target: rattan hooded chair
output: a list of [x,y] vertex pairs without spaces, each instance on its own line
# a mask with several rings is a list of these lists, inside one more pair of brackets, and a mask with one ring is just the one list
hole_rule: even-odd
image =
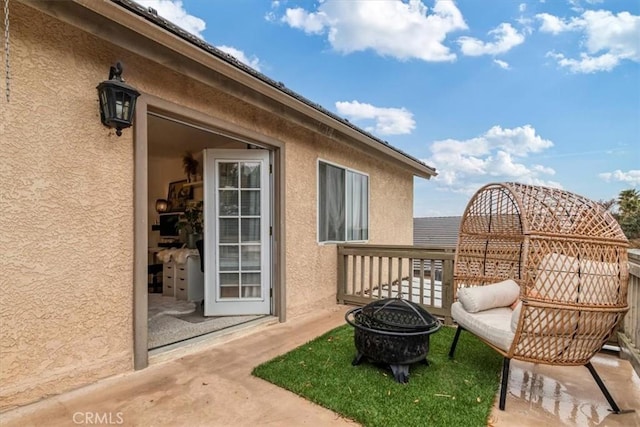
[[453,317],[458,326],[449,354],[452,359],[462,329],[472,332],[504,357],[503,362],[499,408],[504,411],[509,369],[509,361],[513,359],[536,363],[565,366],[586,365],[614,412],[621,412],[589,361],[604,345],[627,310],[628,263],[627,252],[628,242],[617,222],[600,204],[575,194],[557,189],[513,183],[493,183],[482,187],[470,200],[462,218],[455,257]]

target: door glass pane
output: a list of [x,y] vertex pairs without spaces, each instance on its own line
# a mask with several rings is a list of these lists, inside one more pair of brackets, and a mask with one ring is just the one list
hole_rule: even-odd
[[220,236],[220,243],[238,243],[238,219],[234,218],[219,218]]
[[241,243],[260,243],[260,218],[242,218]]
[[242,188],[260,188],[260,163],[243,163],[242,166],[241,184]]
[[239,291],[240,284],[239,283],[239,273],[220,273],[220,294],[221,298],[238,298],[240,294]]
[[261,257],[261,249],[259,245],[244,245],[241,249],[241,268],[243,271],[250,270],[260,270],[261,262],[260,255]]
[[254,298],[261,297],[261,283],[260,281],[261,277],[261,273],[242,273],[242,297],[252,297]]
[[260,298],[261,296],[261,290],[260,286],[255,285],[257,286],[243,286],[242,289],[242,297],[245,298]]
[[237,273],[221,273],[220,276],[220,282],[222,286],[239,286],[239,279],[240,275]]
[[238,188],[238,163],[224,162],[219,162],[219,188]]
[[241,190],[241,215],[246,216],[260,216],[260,191],[252,190]]
[[243,286],[247,286],[260,285],[260,281],[261,275],[260,273],[242,273],[242,284]]
[[238,215],[238,192],[235,190],[219,190],[219,214],[222,216],[234,216]]
[[239,271],[239,247],[235,245],[231,246],[220,246],[219,250],[220,254],[220,270],[225,271]]

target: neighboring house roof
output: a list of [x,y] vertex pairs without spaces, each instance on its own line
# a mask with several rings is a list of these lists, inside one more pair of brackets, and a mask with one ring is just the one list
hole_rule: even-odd
[[428,217],[414,218],[413,227],[413,240],[414,245],[424,245],[455,249],[457,242],[460,224],[462,216],[455,216],[453,217]]
[[144,7],[131,0],[111,0],[111,2],[121,6],[169,32],[216,57],[225,61],[234,67],[246,73],[319,112],[344,125],[378,144],[399,154],[414,167],[412,171],[414,175],[426,178],[437,175],[436,169],[427,165],[418,159],[393,146],[386,141],[380,139],[352,124],[347,120],[338,116],[286,87],[282,82],[278,82],[257,71],[238,60],[234,57],[218,49],[201,39],[189,33],[172,23],[157,15],[153,9]]

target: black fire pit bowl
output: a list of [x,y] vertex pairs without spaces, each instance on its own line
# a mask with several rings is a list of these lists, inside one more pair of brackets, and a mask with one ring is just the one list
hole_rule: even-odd
[[407,383],[409,379],[409,365],[418,362],[428,363],[426,358],[429,350],[429,336],[439,330],[441,326],[441,322],[418,304],[398,298],[390,298],[375,301],[365,306],[352,309],[347,312],[345,316],[347,323],[354,327],[354,340],[357,353],[351,365],[359,365],[365,358],[372,362],[390,366],[396,381],[400,383]]

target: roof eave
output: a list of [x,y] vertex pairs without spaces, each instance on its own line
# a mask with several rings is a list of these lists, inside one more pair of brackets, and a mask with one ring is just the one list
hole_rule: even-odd
[[[181,55],[199,63],[232,80],[266,97],[282,104],[302,114],[343,134],[354,141],[387,157],[407,168],[415,176],[428,179],[437,174],[435,169],[384,141],[372,135],[287,88],[281,83],[273,80],[240,62],[233,57],[221,51],[165,20],[151,13],[145,8],[130,0],[71,0],[75,4],[87,9],[131,30]],[[18,0],[59,18],[71,9],[67,6],[72,2],[43,2],[36,0]]]

